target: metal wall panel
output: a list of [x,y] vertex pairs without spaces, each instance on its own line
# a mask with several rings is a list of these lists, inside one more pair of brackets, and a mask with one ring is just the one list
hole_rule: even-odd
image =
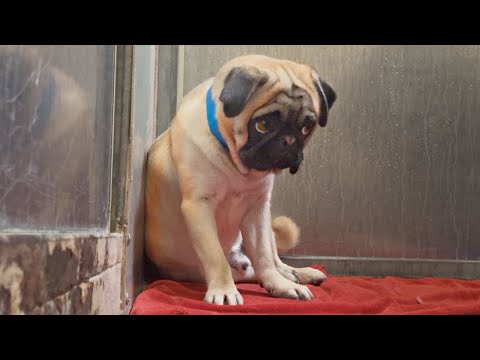
[[[144,218],[144,191],[146,155],[155,137],[156,110],[157,52],[157,47],[153,45],[134,45],[132,111],[130,147],[129,182],[127,183],[128,189],[128,235],[130,239],[127,249],[126,268],[126,290],[131,300],[143,289],[143,276]],[[134,301],[129,301],[127,306],[128,313]]]
[[178,45],[158,45],[158,75],[157,108],[156,132],[158,136],[167,129],[176,112],[176,106],[177,102],[176,93],[178,69],[177,70],[178,56]]
[[337,91],[338,99],[332,110],[327,128],[317,130],[306,151],[304,162],[296,175],[282,174],[276,180],[273,199],[273,213],[292,216],[302,229],[302,244],[290,254],[296,255],[446,259],[461,260],[480,260],[480,224],[477,220],[480,209],[480,46],[349,46],[185,46],[184,71],[184,93],[214,73],[225,62],[234,56],[257,53],[308,63]]

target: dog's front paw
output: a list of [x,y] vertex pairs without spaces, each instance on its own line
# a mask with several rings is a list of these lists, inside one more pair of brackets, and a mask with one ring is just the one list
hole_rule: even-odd
[[277,271],[284,277],[287,279],[296,283],[300,283],[300,279],[297,273],[294,268],[286,266],[280,266],[282,267],[277,267]]
[[204,302],[220,305],[239,305],[243,304],[243,299],[235,286],[231,287],[219,288],[209,288],[204,298]]
[[286,298],[298,300],[303,300],[308,301],[313,299],[314,297],[310,290],[306,286],[300,285],[287,279],[281,275],[277,272],[276,274],[268,277],[262,282],[262,286],[266,289],[269,294],[274,297]]
[[327,279],[327,276],[321,271],[313,268],[307,267],[303,268],[294,268],[295,273],[297,274],[301,284],[309,284],[318,285],[320,284]]

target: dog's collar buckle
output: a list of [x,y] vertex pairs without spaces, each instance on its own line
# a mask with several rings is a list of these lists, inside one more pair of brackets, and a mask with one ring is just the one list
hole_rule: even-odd
[[218,126],[218,122],[215,113],[216,106],[212,94],[212,88],[210,87],[207,92],[206,101],[206,105],[207,119],[209,128],[212,133],[222,145],[226,150],[228,147],[226,142],[219,130]]

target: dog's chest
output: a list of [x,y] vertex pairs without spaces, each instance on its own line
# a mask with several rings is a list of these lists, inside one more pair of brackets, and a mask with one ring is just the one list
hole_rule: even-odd
[[215,214],[216,221],[219,238],[223,246],[229,248],[238,235],[240,230],[241,222],[246,212],[250,210],[255,199],[262,195],[267,190],[261,181],[251,181],[249,182],[241,182],[235,183],[231,182],[223,189],[223,193],[217,204]]

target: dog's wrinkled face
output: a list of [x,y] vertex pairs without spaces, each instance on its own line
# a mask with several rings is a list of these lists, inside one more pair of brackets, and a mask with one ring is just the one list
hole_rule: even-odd
[[296,173],[303,159],[303,150],[306,140],[312,133],[317,121],[311,102],[307,93],[301,89],[294,86],[290,96],[285,93],[281,93],[277,97],[255,112],[248,123],[248,142],[239,150],[239,156],[243,163],[249,168],[263,171],[268,170],[290,168],[290,174]]
[[[300,68],[304,73],[295,73],[296,68],[292,66],[289,72],[281,70],[283,79],[273,77],[271,72],[262,71],[262,67],[248,68],[236,67],[231,70],[226,77],[220,98],[223,104],[223,111],[228,118],[233,118],[239,115],[248,105],[250,101],[255,104],[262,95],[254,96],[259,93],[267,97],[267,101],[255,106],[245,123],[245,127],[236,133],[246,132],[248,135],[243,145],[238,149],[238,157],[246,168],[262,171],[278,170],[289,168],[291,174],[296,174],[303,159],[303,149],[314,131],[317,123],[322,127],[326,125],[329,110],[337,98],[334,90],[311,70],[315,76],[305,76],[305,67]],[[305,82],[299,81],[300,75],[309,80],[310,92],[306,87]],[[278,91],[268,92],[276,86]],[[312,94],[317,97],[316,102],[312,98]]]

